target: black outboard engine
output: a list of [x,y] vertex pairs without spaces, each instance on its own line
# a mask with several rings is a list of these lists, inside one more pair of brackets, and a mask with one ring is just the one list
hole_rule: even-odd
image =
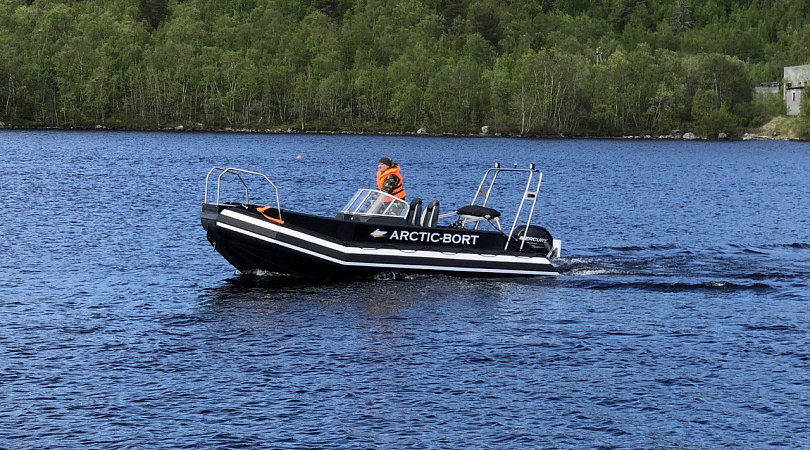
[[513,234],[513,238],[520,242],[525,240],[524,248],[527,246],[532,249],[546,253],[551,252],[553,245],[553,238],[548,230],[540,226],[533,225],[529,226],[527,232],[525,224],[516,228]]

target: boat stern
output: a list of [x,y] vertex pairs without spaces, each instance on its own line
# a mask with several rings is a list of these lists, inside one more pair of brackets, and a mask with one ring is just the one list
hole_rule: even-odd
[[558,258],[560,257],[561,253],[561,240],[559,239],[552,239],[552,249],[549,255],[549,259]]

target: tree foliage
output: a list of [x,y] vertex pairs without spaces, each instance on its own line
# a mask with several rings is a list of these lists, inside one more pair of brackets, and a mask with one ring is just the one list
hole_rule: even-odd
[[0,121],[22,126],[147,128],[184,126],[211,129],[225,128],[411,131],[423,127],[439,132],[473,132],[488,124],[493,131],[529,135],[616,135],[632,133],[659,133],[688,128],[708,135],[749,125],[767,115],[752,97],[753,83],[780,80],[783,66],[810,63],[810,6],[803,0],[759,0],[751,3],[720,0],[545,0],[497,2],[493,0],[114,0],[6,0],[0,3]]

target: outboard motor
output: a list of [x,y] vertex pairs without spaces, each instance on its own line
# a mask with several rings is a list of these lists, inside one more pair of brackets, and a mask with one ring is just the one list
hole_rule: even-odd
[[548,230],[540,226],[533,225],[529,226],[527,232],[525,224],[516,228],[513,234],[513,238],[520,242],[525,240],[524,247],[527,246],[532,249],[545,253],[551,252],[554,247],[553,238]]

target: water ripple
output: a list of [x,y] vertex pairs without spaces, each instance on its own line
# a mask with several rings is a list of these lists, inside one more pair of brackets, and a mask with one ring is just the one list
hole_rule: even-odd
[[[807,152],[789,143],[648,143],[601,141],[422,139],[156,133],[82,133],[2,132],[0,169],[7,179],[0,272],[0,448],[662,448],[805,447],[810,440],[810,349],[808,218],[801,202],[810,197],[806,180]],[[469,202],[469,180],[445,181],[445,174],[461,175],[494,159],[522,161],[529,155],[546,162],[542,203],[543,221],[564,243],[560,277],[485,279],[389,274],[368,280],[316,282],[266,273],[239,275],[209,247],[198,222],[203,176],[212,164],[264,169],[281,185],[284,203],[331,215],[358,186],[373,183],[374,164],[382,148],[404,164],[409,195],[432,198],[441,193],[443,209]],[[67,212],[47,219],[29,207],[44,200]],[[309,186],[313,173],[331,180],[329,192]]]

